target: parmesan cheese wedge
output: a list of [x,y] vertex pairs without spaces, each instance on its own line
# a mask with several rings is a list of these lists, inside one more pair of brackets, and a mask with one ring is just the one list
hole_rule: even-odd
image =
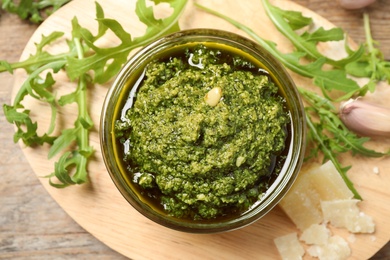
[[296,181],[285,197],[280,201],[279,205],[293,222],[301,231],[309,227],[313,224],[317,224],[321,223],[323,219],[321,210],[320,209],[320,199],[318,194],[307,177],[308,173],[302,173],[297,179]]
[[311,183],[315,189],[318,193],[321,200],[327,200],[325,201],[340,199],[349,199],[353,197],[353,194],[347,186],[334,165],[330,160],[319,167],[309,172],[309,176]]
[[324,200],[350,199],[354,196],[343,180],[332,162],[329,161],[319,167],[313,167],[306,171],[302,171],[290,190],[279,204],[280,206],[298,228],[302,231],[314,224],[318,224],[322,223],[323,219],[320,202]]

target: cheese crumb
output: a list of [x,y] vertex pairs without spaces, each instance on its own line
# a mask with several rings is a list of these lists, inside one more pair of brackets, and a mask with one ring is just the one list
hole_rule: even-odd
[[330,222],[333,226],[343,228],[347,228],[347,230],[353,233],[373,233],[375,230],[375,225],[372,218],[360,211],[357,205],[358,200],[354,199],[350,199],[347,200],[321,201],[321,207],[323,214],[325,222]]
[[348,240],[350,243],[354,243],[356,240],[356,236],[354,234],[350,234],[348,238]]
[[357,233],[374,233],[375,229],[375,225],[373,220],[371,216],[369,216],[362,212],[360,212],[360,213],[352,218],[346,223],[346,227],[350,232]]
[[351,252],[350,248],[347,242],[341,237],[336,235],[337,236],[334,236],[330,237],[327,243],[323,245],[314,245],[309,247],[307,251],[311,257],[317,257],[321,260],[342,260],[346,259],[350,256]]
[[303,247],[300,243],[298,239],[297,233],[290,233],[290,234],[275,238],[274,241],[279,253],[283,260],[302,259],[303,255],[304,255],[305,251]]
[[302,236],[301,234],[300,240],[304,241],[305,243],[310,245],[314,244],[318,245],[322,245],[326,244],[330,236],[330,230],[324,225],[314,224],[310,226],[310,227],[303,231]]
[[374,175],[375,174],[379,174],[379,168],[378,167],[374,167],[373,170]]

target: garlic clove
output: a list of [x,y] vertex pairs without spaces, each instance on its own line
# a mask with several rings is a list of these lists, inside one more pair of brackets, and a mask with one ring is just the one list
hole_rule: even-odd
[[375,104],[364,101],[360,99],[350,100],[341,104],[340,111],[340,118],[349,129],[355,132],[360,135],[364,136],[368,136],[375,137],[373,136],[384,137],[390,137],[390,108],[379,106]]

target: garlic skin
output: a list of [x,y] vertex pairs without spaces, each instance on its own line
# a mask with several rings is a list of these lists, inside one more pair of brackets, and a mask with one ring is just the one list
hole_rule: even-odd
[[377,0],[339,0],[339,2],[340,6],[346,9],[350,9],[350,10],[354,9],[358,9],[363,8],[374,3]]
[[355,132],[360,135],[364,136],[377,137],[390,137],[390,108],[379,106],[375,104],[366,102],[359,99],[354,100],[352,99],[348,101],[341,104],[340,109],[340,117],[341,119],[347,127],[349,129]]

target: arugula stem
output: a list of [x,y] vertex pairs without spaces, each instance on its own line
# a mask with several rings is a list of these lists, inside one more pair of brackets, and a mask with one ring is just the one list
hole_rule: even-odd
[[377,65],[376,67],[377,62],[377,58],[374,46],[374,44],[371,32],[370,26],[369,15],[366,13],[364,13],[363,16],[364,23],[364,27],[366,39],[366,43],[368,50],[369,57],[371,61],[371,63],[370,61],[372,73],[371,76],[371,81],[376,82],[377,72]]
[[372,53],[374,48],[373,44],[373,40],[371,34],[370,24],[369,19],[369,15],[366,13],[364,13],[363,16],[364,24],[364,28],[366,37],[366,41],[369,53]]
[[[87,102],[87,82],[85,74],[79,77],[77,96],[76,101],[78,105],[79,110],[78,119],[77,117],[76,127],[79,128],[79,138],[77,139],[79,147],[79,149],[82,153],[80,154],[82,155],[80,159],[78,168],[76,173],[80,173],[76,176],[76,184],[79,178],[81,182],[85,182],[86,175],[87,159],[88,156],[85,155],[85,152],[89,150],[89,129],[92,124],[92,121],[88,113]],[[79,38],[74,38],[74,42],[77,50],[78,58],[83,60],[84,56],[83,49]],[[85,121],[91,123],[87,126],[81,122]]]
[[[59,54],[46,58],[41,58],[38,60],[34,61],[30,60],[26,60],[17,62],[10,64],[10,66],[13,70],[23,68],[27,68],[31,66],[33,66],[40,67],[53,62],[58,62],[62,61],[66,62],[66,58],[69,57],[73,57],[77,54],[75,52],[72,52],[68,53]],[[0,65],[0,73],[8,71],[8,70],[4,65]]]

